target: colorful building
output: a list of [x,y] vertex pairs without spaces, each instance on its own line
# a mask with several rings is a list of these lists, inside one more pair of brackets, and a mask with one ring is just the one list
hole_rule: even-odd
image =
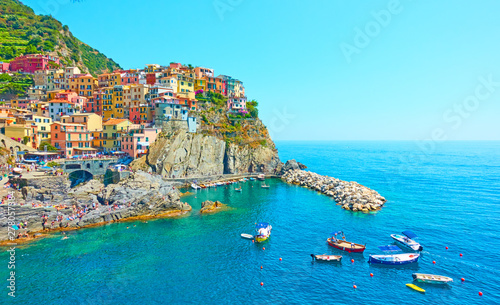
[[51,145],[55,147],[67,157],[70,157],[74,155],[87,155],[96,151],[91,146],[92,136],[91,132],[87,130],[85,124],[71,124],[58,122],[54,122],[51,126]]
[[33,73],[38,70],[44,70],[56,67],[60,64],[59,58],[48,55],[38,54],[30,54],[17,57],[10,62],[10,71],[15,72],[20,72]]
[[145,154],[148,151],[150,144],[154,143],[161,129],[155,128],[141,128],[139,129],[131,129],[126,133],[122,134],[120,138],[121,146],[121,151],[126,152],[129,156],[134,158],[138,158]]
[[57,100],[52,100],[48,102],[48,106],[49,114],[53,121],[60,121],[61,116],[68,115],[72,115],[80,112],[77,108],[74,103],[64,100],[59,100],[55,99]]
[[103,129],[99,136],[97,143],[100,150],[108,152],[115,151],[120,151],[121,147],[120,139],[123,133],[127,133],[129,129],[132,124],[133,123],[126,119],[111,119],[103,123]]

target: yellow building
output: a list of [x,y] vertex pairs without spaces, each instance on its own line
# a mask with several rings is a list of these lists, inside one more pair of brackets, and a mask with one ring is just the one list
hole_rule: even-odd
[[194,79],[193,77],[189,77],[189,74],[185,75],[183,75],[179,74],[177,84],[178,82],[178,88],[177,93],[183,93],[190,92],[194,92]]
[[[37,148],[41,141],[42,142],[46,141],[46,142],[50,143],[51,128],[52,120],[50,117],[41,116],[37,115],[33,115],[32,120],[27,121],[27,123],[31,123],[33,125],[37,126],[37,130],[36,135],[37,135],[38,143],[36,144]],[[32,129],[33,133],[36,131]]]
[[13,138],[28,146],[35,148],[38,148],[39,140],[36,134],[38,130],[37,131],[37,127],[29,123],[24,123],[22,124],[12,124],[4,127],[5,131],[5,136],[9,138]]
[[102,102],[102,108],[103,120],[108,120],[112,118],[113,112],[113,102],[112,104],[113,98],[113,88],[107,87],[101,89],[100,98]]
[[195,92],[199,90],[203,90],[205,92],[207,88],[207,79],[205,78],[196,78],[194,84],[194,90]]
[[114,86],[113,90],[112,101],[112,114],[111,118],[115,118],[122,119],[124,118],[124,90],[123,86],[119,85],[121,86]]
[[91,75],[87,74],[85,75],[70,79],[70,86],[71,90],[77,93],[78,95],[88,97],[92,97],[93,95],[94,89],[95,91],[98,87],[98,80]]
[[102,131],[103,128],[102,117],[94,113],[77,113],[79,114],[66,115],[61,117],[61,122],[64,123],[77,124],[81,124],[85,125],[87,130],[90,131]]
[[95,141],[94,142],[96,146],[101,148],[104,151],[119,151],[121,146],[119,138],[120,138],[122,134],[127,133],[129,129],[132,124],[129,120],[125,119],[111,119],[103,123],[103,129],[99,136],[99,140]]
[[117,72],[112,72],[114,73],[107,73],[99,75],[98,76],[98,83],[99,87],[112,87],[117,85],[121,85],[121,81],[122,81],[121,77],[121,73]]

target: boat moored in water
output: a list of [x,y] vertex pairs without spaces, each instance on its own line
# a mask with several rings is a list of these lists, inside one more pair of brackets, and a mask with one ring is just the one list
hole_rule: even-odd
[[[420,254],[416,253],[402,253],[400,254],[374,255],[370,255],[368,262],[373,264],[394,265],[404,265],[414,263],[418,261]],[[387,246],[380,246],[379,248],[383,251],[402,251],[399,247],[392,245]]]
[[255,235],[255,241],[258,242],[263,242],[267,240],[270,237],[271,233],[272,227],[269,223],[263,222],[259,223],[256,226],[257,235]]
[[[361,253],[365,251],[366,245],[359,244],[351,242],[345,240],[345,236],[343,232],[339,231],[337,232],[332,233],[332,237],[327,239],[328,244],[333,247],[340,250],[349,252],[350,253]],[[341,239],[337,238],[337,235],[341,235],[342,237]]]
[[429,274],[413,273],[412,276],[415,282],[416,281],[431,284],[448,284],[449,282],[453,282],[453,279],[449,277],[438,275]]
[[316,260],[321,261],[325,261],[340,262],[342,258],[342,256],[340,255],[325,255],[327,254],[319,255],[311,254],[311,257]]
[[262,183],[261,186],[263,188],[270,188],[270,186],[264,183]]
[[408,230],[401,233],[404,235],[395,234],[391,234],[391,236],[397,243],[415,251],[422,251],[423,247],[417,242],[412,239],[412,238],[416,238],[418,236],[416,234]]
[[264,174],[259,174],[257,178],[259,180],[263,180],[261,181],[265,180],[265,178]]

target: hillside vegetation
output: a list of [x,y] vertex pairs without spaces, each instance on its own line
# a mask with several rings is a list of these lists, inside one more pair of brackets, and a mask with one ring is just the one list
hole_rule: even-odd
[[78,40],[69,30],[68,25],[63,25],[57,20],[51,16],[40,15],[36,15],[32,9],[17,0],[0,0],[0,61],[8,62],[17,56],[25,54],[44,53],[59,57],[63,66],[77,66],[83,71],[89,72],[94,75],[101,73],[108,72],[121,68],[118,64],[98,51]]

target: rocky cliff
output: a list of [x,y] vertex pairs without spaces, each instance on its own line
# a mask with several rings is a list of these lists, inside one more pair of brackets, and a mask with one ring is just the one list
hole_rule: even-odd
[[145,160],[146,164],[156,173],[168,178],[199,178],[227,174],[265,173],[272,174],[280,171],[282,164],[272,141],[268,140],[271,145],[255,145],[254,143],[242,144],[231,143],[213,135],[199,134],[192,134],[185,132],[180,132],[170,137],[161,137],[152,145]]

